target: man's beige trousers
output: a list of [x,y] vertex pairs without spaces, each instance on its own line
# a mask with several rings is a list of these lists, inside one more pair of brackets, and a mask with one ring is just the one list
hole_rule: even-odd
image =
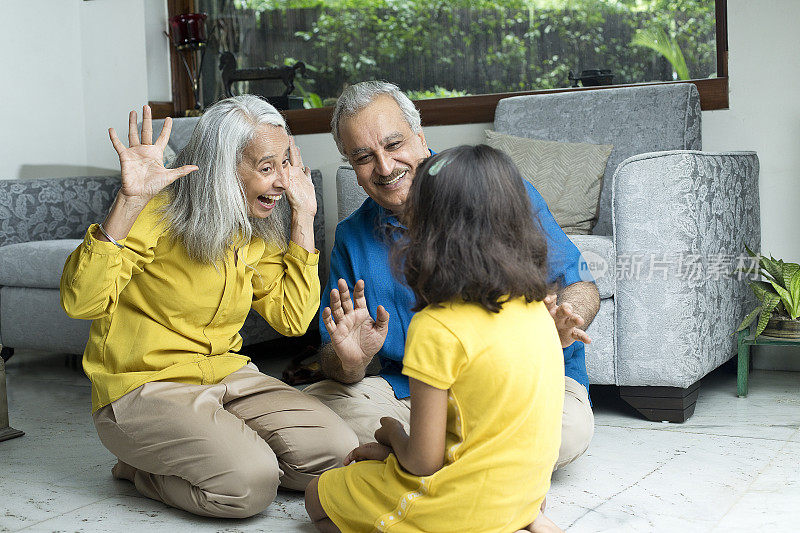
[[[340,416],[355,432],[358,437],[359,443],[374,442],[374,433],[380,426],[380,418],[387,416],[395,418],[400,421],[408,433],[410,421],[410,399],[397,399],[391,387],[386,380],[377,376],[371,376],[353,384],[344,384],[331,380],[325,380],[308,386],[303,392],[318,398]],[[565,377],[565,395],[562,420],[562,440],[555,469],[565,466],[579,457],[587,450],[594,433],[594,419],[587,392],[583,386],[570,377]]]
[[137,469],[134,479],[135,486],[143,495],[199,515],[240,518],[254,515],[264,510],[274,499],[279,484],[288,489],[302,490],[313,477],[328,469],[341,465],[343,459],[358,443],[356,435],[336,414],[318,400],[258,371],[254,365],[249,364],[214,385],[196,385],[167,382],[147,383],[94,413],[93,417],[101,443],[123,462]]

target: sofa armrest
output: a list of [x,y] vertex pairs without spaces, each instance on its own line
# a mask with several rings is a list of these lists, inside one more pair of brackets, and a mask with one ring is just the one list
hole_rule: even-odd
[[51,178],[16,180],[0,180],[0,246],[32,241],[81,238],[90,224],[100,221],[104,218],[112,202],[119,184],[119,177],[115,176],[99,177]]
[[616,258],[617,379],[620,385],[665,385],[687,387],[731,357],[734,353],[735,339],[731,334],[744,316],[751,299],[745,278],[728,275],[742,256],[744,245],[760,248],[760,217],[758,187],[759,162],[755,152],[708,153],[695,151],[672,151],[643,154],[623,160],[613,177],[612,220]]

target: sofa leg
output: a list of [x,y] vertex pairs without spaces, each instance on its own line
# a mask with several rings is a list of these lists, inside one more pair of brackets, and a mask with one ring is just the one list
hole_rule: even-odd
[[620,397],[633,407],[643,416],[647,419],[653,421],[684,422],[693,415],[699,392],[699,381],[686,388],[655,386],[619,386]]
[[24,435],[24,432],[14,429],[9,426],[8,406],[7,400],[5,368],[4,361],[0,360],[0,441],[3,441]]
[[0,349],[0,356],[4,362],[8,361],[14,354],[14,348],[6,347],[2,347],[2,349]]

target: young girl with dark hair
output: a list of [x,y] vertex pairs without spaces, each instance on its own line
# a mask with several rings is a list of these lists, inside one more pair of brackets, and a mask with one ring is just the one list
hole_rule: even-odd
[[[561,531],[541,513],[560,443],[564,367],[561,344],[552,318],[543,300],[548,292],[545,239],[535,224],[520,173],[506,155],[486,145],[457,147],[428,158],[418,169],[408,195],[405,221],[408,230],[393,248],[393,260],[415,294],[417,312],[410,323],[402,370],[410,378],[411,396],[410,434],[395,418],[384,417],[372,443],[357,447],[345,460],[346,467],[327,471],[307,488],[305,505],[319,531],[466,532]],[[354,289],[354,305],[332,293],[332,309],[325,308],[322,318],[333,339],[338,327],[346,327],[346,315],[366,307],[361,280]]]

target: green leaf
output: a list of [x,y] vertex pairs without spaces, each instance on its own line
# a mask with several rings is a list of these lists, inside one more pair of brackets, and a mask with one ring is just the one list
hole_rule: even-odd
[[772,257],[768,258],[764,256],[761,256],[761,264],[763,269],[770,275],[773,279],[779,283],[783,283],[783,275],[782,268],[778,261],[774,260]]
[[324,107],[324,105],[320,96],[316,93],[309,93],[308,96],[313,108],[319,108]]
[[773,311],[780,301],[780,298],[776,295],[770,295],[770,298],[767,299],[762,306],[762,310],[759,319],[755,335],[756,338],[762,333],[771,317]]
[[633,46],[641,46],[649,48],[659,53],[669,61],[680,80],[689,80],[689,74],[684,55],[681,50],[674,37],[668,36],[664,30],[660,28],[647,28],[637,30],[631,43]]
[[790,295],[788,291],[777,283],[771,280],[770,282],[782,301],[787,312],[787,313],[791,313],[793,308]]
[[737,333],[743,330],[749,326],[753,321],[760,311],[761,313],[762,307],[758,306],[746,316],[735,332]]
[[[787,311],[794,320],[800,316],[800,266],[796,263],[788,263],[784,265],[784,286],[789,294],[789,298],[791,305],[787,307]],[[783,303],[786,307],[786,302]]]
[[749,284],[755,295],[762,303],[773,296],[779,299],[779,297],[777,293],[769,282],[761,281],[750,281]]

